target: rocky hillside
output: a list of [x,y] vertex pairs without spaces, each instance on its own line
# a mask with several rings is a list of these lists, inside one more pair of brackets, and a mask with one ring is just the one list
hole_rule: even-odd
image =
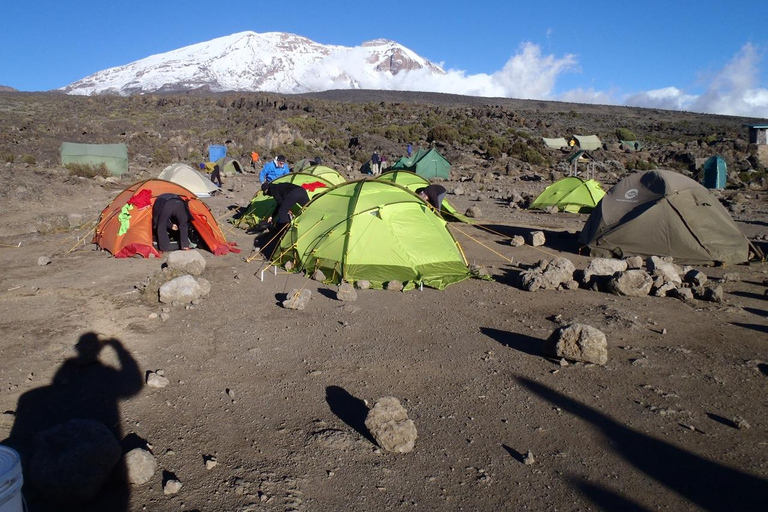
[[[387,91],[348,90],[302,95],[280,95],[260,93],[192,94],[154,94],[126,97],[78,97],[55,93],[0,92],[0,107],[4,121],[0,126],[0,160],[49,167],[58,167],[60,142],[127,143],[132,170],[154,168],[175,161],[198,162],[204,159],[208,144],[227,144],[229,154],[247,164],[249,152],[256,150],[266,158],[282,152],[291,163],[305,157],[321,156],[326,164],[347,172],[360,169],[375,148],[392,162],[401,156],[409,142],[416,148],[434,145],[453,163],[453,179],[500,174],[549,177],[552,172],[567,172],[570,150],[547,150],[541,137],[569,139],[573,135],[598,135],[604,146],[592,152],[598,171],[620,175],[627,170],[663,167],[694,174],[705,159],[719,153],[728,163],[730,186],[762,189],[766,188],[765,168],[749,150],[747,124],[762,120],[635,108],[522,100],[477,98],[442,94]],[[643,150],[631,153],[620,146],[619,139],[638,139]]]

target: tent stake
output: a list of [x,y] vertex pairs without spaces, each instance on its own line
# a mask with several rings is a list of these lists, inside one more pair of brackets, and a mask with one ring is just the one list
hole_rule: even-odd
[[275,264],[274,266],[274,268],[273,272],[276,277],[277,273],[278,268]]
[[263,283],[264,277],[264,270],[263,268],[260,272],[260,281],[262,281]]
[[423,281],[420,281],[420,291],[423,291]]

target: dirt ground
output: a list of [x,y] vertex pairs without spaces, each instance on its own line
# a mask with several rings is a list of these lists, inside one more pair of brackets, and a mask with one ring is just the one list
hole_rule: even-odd
[[[450,224],[470,263],[488,267],[495,281],[468,280],[439,291],[359,291],[356,302],[339,302],[332,287],[270,267],[261,278],[262,261],[246,261],[255,237],[225,223],[233,207],[245,205],[259,184],[254,174],[228,178],[226,195],[205,199],[243,253],[216,257],[202,250],[212,291],[199,304],[176,308],[142,300],[140,284],[160,269],[164,259],[116,259],[92,246],[87,228],[45,234],[35,230],[41,218],[73,214],[90,222],[130,180],[115,184],[69,178],[64,171],[4,168],[1,172],[8,189],[0,198],[0,413],[0,441],[21,428],[28,434],[47,420],[50,410],[72,419],[99,411],[127,444],[148,444],[159,465],[149,483],[133,487],[112,480],[89,506],[44,505],[38,492],[26,495],[34,510],[191,511],[482,510],[767,510],[768,480],[768,302],[765,297],[766,264],[699,268],[713,281],[730,272],[722,304],[654,297],[628,298],[587,290],[524,292],[514,285],[520,267],[562,255],[584,270],[590,259],[577,253],[575,237],[588,216],[513,210],[473,183],[463,184],[468,194],[447,197],[459,211],[479,205],[484,225],[506,235],[543,228],[548,239],[546,246],[513,248],[506,237],[463,224]],[[556,327],[573,322],[586,323],[606,333],[610,356],[606,366],[562,363],[542,356],[542,344]],[[417,427],[419,437],[411,454],[392,454],[377,447],[363,424],[368,407],[384,395],[398,397]],[[55,393],[51,382],[71,373],[76,344],[94,333],[110,342],[82,378],[67,381],[71,403]],[[748,210],[735,218],[747,236],[758,239],[768,233],[768,199],[751,192]],[[304,311],[285,310],[279,303],[293,288],[309,288],[313,299]],[[145,386],[145,373],[161,369],[171,383],[163,389]],[[174,476],[184,485],[177,494],[164,495],[163,481]],[[538,191],[547,183],[502,182],[495,185]],[[34,406],[26,419],[15,413],[20,400]],[[204,462],[212,456],[218,464],[209,470]],[[38,265],[40,256],[51,258],[49,265]]]

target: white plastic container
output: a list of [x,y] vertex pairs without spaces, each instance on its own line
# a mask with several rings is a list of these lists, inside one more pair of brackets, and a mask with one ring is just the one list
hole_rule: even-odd
[[23,503],[21,490],[23,482],[22,469],[19,454],[11,448],[0,445],[0,512],[24,512]]

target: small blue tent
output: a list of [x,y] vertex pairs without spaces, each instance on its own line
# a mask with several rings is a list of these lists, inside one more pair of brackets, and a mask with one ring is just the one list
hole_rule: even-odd
[[226,157],[226,146],[222,145],[209,145],[208,150],[208,161],[214,162],[222,158]]
[[726,185],[727,171],[726,161],[719,155],[717,155],[710,158],[704,163],[703,168],[704,175],[703,180],[703,185],[709,189],[724,189]]

